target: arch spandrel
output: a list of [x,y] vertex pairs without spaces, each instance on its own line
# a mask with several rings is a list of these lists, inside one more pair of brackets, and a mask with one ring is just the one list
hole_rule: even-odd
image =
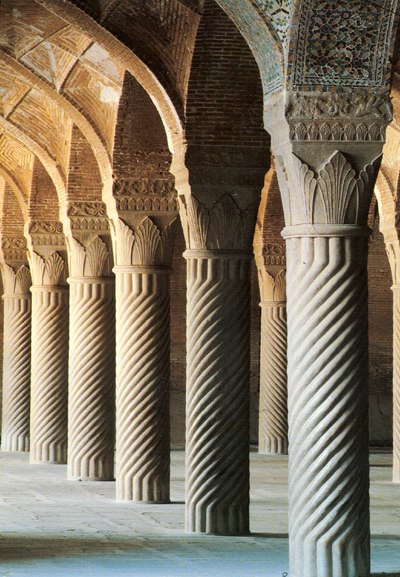
[[246,0],[242,3],[235,0],[217,0],[217,2],[231,18],[247,42],[254,55],[258,65],[262,79],[264,94],[268,95],[282,89],[284,80],[284,53],[285,31],[287,23],[288,13],[287,3],[273,0]]

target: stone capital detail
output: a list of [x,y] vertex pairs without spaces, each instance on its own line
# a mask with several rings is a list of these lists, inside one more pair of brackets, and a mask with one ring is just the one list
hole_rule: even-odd
[[225,195],[211,207],[207,207],[199,202],[194,196],[188,198],[183,201],[184,205],[182,208],[184,221],[184,229],[188,250],[242,250],[246,251],[250,249],[255,223],[256,207],[251,206],[244,210],[240,209],[231,195]]
[[268,303],[270,304],[275,303],[286,303],[286,269],[275,267],[268,270],[268,267],[258,267],[259,285],[261,301],[261,305]]
[[93,236],[85,245],[85,246],[72,237],[68,238],[67,242],[69,250],[69,268],[71,277],[95,277],[110,276],[111,272],[110,255],[107,246],[99,236]]
[[34,286],[56,286],[65,284],[66,272],[66,268],[64,260],[57,252],[53,252],[49,257],[43,258],[32,250],[29,257],[33,283]]
[[12,267],[2,262],[1,267],[4,291],[4,296],[16,296],[20,295],[29,296],[29,291],[31,284],[31,275],[29,269],[23,265],[15,271]]
[[385,137],[385,130],[392,118],[392,109],[390,100],[382,95],[369,90],[364,90],[356,93],[318,92],[288,92],[285,115],[289,126],[290,139],[294,141],[376,141],[383,142]]
[[354,167],[345,154],[335,150],[328,159],[323,160],[318,171],[313,170],[293,153],[276,154],[276,166],[282,193],[282,199],[287,226],[306,224],[332,224],[345,225],[349,224],[362,225],[367,224],[369,207],[377,174],[380,164],[380,157],[372,160],[360,170]]
[[29,227],[29,233],[33,246],[65,246],[65,241],[63,230],[62,223],[58,221],[32,221]]
[[5,261],[11,260],[12,261],[27,261],[27,243],[25,238],[21,237],[4,237],[4,235],[1,239],[1,244],[2,256]]
[[172,254],[174,242],[175,230],[177,219],[175,219],[169,224],[161,229],[146,215],[138,226],[133,230],[120,219],[111,225],[114,231],[115,259],[117,266],[171,266]]
[[75,202],[71,202],[68,207],[68,215],[71,225],[71,230],[79,230],[90,231],[94,230],[99,231],[105,231],[109,230],[109,222],[106,211],[106,207],[104,203],[100,201],[77,201]]

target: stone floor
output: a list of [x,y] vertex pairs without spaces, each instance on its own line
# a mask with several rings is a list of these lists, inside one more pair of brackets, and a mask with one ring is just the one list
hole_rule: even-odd
[[[281,577],[288,569],[286,458],[261,456],[252,452],[251,526],[253,533],[250,537],[232,538],[185,534],[183,528],[184,453],[176,451],[172,453],[172,505],[140,505],[114,502],[114,483],[84,482],[69,482],[65,480],[66,466],[29,465],[27,454],[0,453],[0,577],[223,577]],[[374,576],[400,577],[400,486],[391,484],[391,455],[375,454],[371,456],[372,567]]]

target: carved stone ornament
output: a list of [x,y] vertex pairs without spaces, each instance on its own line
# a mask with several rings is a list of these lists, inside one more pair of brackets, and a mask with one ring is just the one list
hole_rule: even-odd
[[258,266],[257,262],[259,281],[259,288],[260,290],[261,302],[277,302],[284,303],[286,300],[286,269],[279,269],[275,272],[267,270],[264,266]]
[[1,267],[4,291],[4,295],[14,295],[16,294],[29,295],[29,291],[31,284],[31,277],[29,269],[25,266],[21,266],[16,272],[12,267],[2,262]]
[[83,202],[71,202],[68,209],[68,214],[71,224],[71,228],[74,230],[109,230],[109,223],[106,211],[106,207],[104,203],[100,201],[87,201]]
[[174,182],[172,178],[157,179],[153,178],[143,178],[139,179],[117,179],[114,183],[113,191],[115,196],[125,196],[130,197],[141,196],[146,198],[150,196],[155,197],[168,197],[175,196],[175,191]]
[[27,244],[26,239],[22,237],[18,238],[14,237],[2,237],[2,248],[3,256],[4,260],[16,260],[27,261]]
[[177,219],[161,230],[157,227],[149,217],[145,217],[140,224],[133,232],[122,220],[118,219],[115,229],[115,256],[117,265],[122,266],[170,266],[172,258],[175,229],[177,223]]
[[118,211],[138,211],[161,212],[178,212],[178,206],[176,198],[171,198],[159,196],[144,197],[136,196],[125,196],[119,196],[115,198],[116,202],[116,207]]
[[29,228],[29,232],[33,244],[37,246],[61,246],[65,245],[65,239],[64,237],[62,223],[58,221],[33,221]]
[[33,251],[32,251],[29,256],[30,265],[33,283],[36,286],[55,286],[65,284],[66,270],[65,263],[62,257],[56,252],[53,253],[45,259]]
[[231,196],[225,195],[209,209],[192,196],[185,201],[189,239],[189,249],[222,250],[246,250],[250,247],[255,224],[256,207],[250,207],[244,210],[240,210]]
[[68,238],[69,249],[70,273],[70,277],[99,277],[111,275],[110,258],[109,252],[106,245],[99,236],[95,236],[85,247],[74,238]]
[[357,174],[351,164],[341,152],[335,151],[317,174],[293,154],[290,155],[291,163],[284,162],[282,157],[276,156],[277,169],[280,174],[280,179],[284,179],[290,194],[283,194],[282,198],[287,224],[358,224],[362,225],[367,223],[369,207],[377,172],[380,164],[380,158],[373,161]]
[[290,93],[286,109],[286,117],[289,123],[290,139],[296,141],[361,141],[380,142],[384,141],[386,127],[392,119],[392,107],[389,99],[381,95],[368,91],[347,93],[339,94],[335,92],[299,93],[298,92]]

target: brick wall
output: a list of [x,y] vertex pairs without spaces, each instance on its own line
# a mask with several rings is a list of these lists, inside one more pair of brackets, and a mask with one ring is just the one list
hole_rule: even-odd
[[383,237],[379,231],[379,218],[375,222],[372,240],[370,245],[368,265],[369,303],[369,334],[370,400],[370,443],[376,445],[386,445],[391,443],[392,435],[392,301],[392,293],[390,289],[392,282],[390,269],[385,249]]

